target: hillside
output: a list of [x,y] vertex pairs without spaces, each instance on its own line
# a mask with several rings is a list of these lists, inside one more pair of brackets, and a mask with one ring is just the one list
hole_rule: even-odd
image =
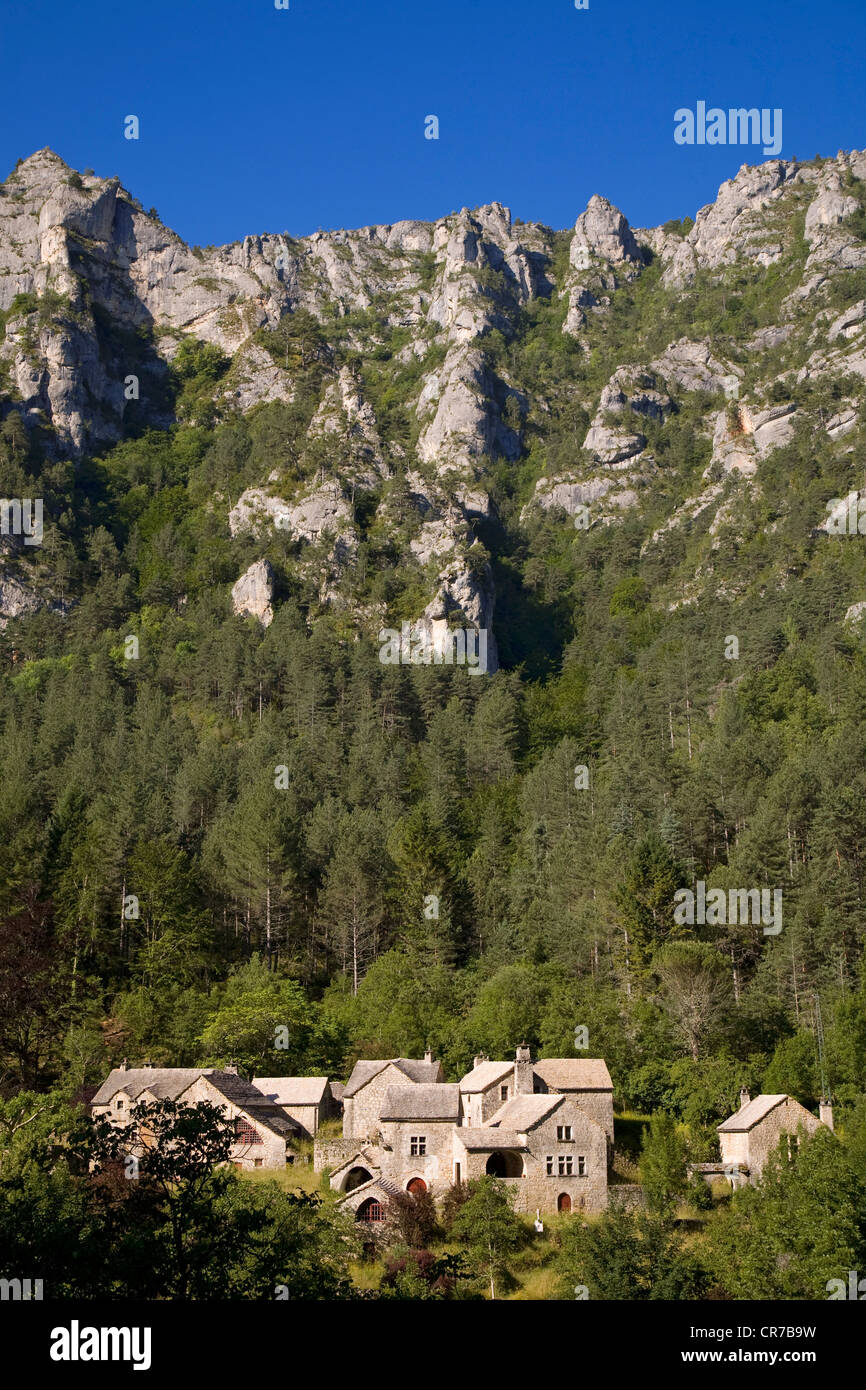
[[[77,173],[46,149],[21,162],[0,188],[0,496],[44,501],[42,544],[2,536],[0,709],[6,765],[0,798],[0,1054],[5,1090],[43,1087],[70,1071],[87,1083],[124,1055],[178,1065],[234,1059],[273,1075],[275,1027],[291,1027],[285,1070],[345,1075],[353,1057],[437,1054],[454,1077],[478,1050],[509,1056],[519,1040],[548,1055],[573,1056],[578,1025],[610,1066],[620,1106],[667,1109],[693,1126],[698,1157],[744,1084],[814,1102],[827,1084],[844,1107],[862,1096],[866,1030],[862,969],[866,760],[863,638],[866,578],[861,536],[838,533],[866,492],[866,152],[742,168],[694,218],[641,230],[597,195],[566,232],[515,220],[498,202],[439,219],[295,237],[263,232],[226,247],[189,247],[115,180]],[[675,893],[702,880],[711,888],[783,890],[782,928],[675,920]],[[487,632],[488,671],[380,661],[382,628],[440,638],[455,626]],[[822,1001],[828,1075],[822,1084],[813,1034],[816,998]]]

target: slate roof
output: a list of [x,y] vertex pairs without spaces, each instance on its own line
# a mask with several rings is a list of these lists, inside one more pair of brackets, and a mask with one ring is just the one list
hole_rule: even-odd
[[588,1090],[613,1090],[612,1082],[606,1063],[601,1059],[543,1059],[533,1063],[533,1069],[546,1085],[560,1091]]
[[507,1149],[516,1149],[521,1150],[526,1148],[517,1131],[488,1126],[460,1127],[455,1133],[467,1151],[483,1151]]
[[419,1084],[436,1082],[440,1069],[440,1063],[436,1061],[428,1062],[421,1060],[402,1058],[378,1060],[360,1060],[356,1063],[343,1094],[345,1099],[350,1098],[390,1064],[396,1067],[412,1082]]
[[460,1099],[460,1086],[455,1083],[440,1083],[428,1084],[423,1083],[411,1086],[390,1087],[386,1092],[380,1115],[382,1121],[423,1120],[444,1120],[455,1122],[459,1119]]
[[514,1062],[494,1061],[486,1060],[476,1066],[464,1076],[459,1084],[461,1092],[468,1094],[483,1092],[489,1087],[512,1073],[514,1066]]
[[323,1101],[328,1085],[328,1077],[288,1077],[266,1078],[254,1077],[251,1084],[276,1105],[316,1106]]
[[106,1105],[121,1089],[132,1099],[136,1099],[143,1091],[148,1090],[161,1099],[175,1099],[190,1085],[202,1075],[202,1069],[152,1068],[128,1069],[114,1068],[93,1097],[91,1105]]
[[561,1095],[535,1094],[518,1095],[507,1101],[488,1120],[488,1126],[504,1127],[510,1130],[523,1133],[532,1128],[562,1102]]
[[232,1073],[208,1070],[200,1073],[219,1093],[249,1116],[251,1120],[264,1126],[283,1139],[297,1133],[298,1126],[249,1082]]
[[717,1127],[718,1131],[728,1133],[745,1132],[751,1129],[767,1116],[771,1111],[788,1098],[786,1094],[772,1094],[770,1095],[761,1095],[752,1100],[744,1107]]
[[232,1073],[210,1068],[146,1068],[126,1069],[114,1068],[94,1096],[91,1105],[106,1105],[118,1092],[123,1091],[134,1101],[147,1090],[159,1099],[178,1100],[188,1088],[201,1078],[207,1079],[217,1092],[281,1138],[285,1138],[295,1133],[298,1127],[257,1089],[244,1079]]
[[343,1194],[339,1200],[338,1205],[342,1205],[351,1200],[356,1200],[360,1195],[365,1201],[368,1196],[374,1195],[375,1191],[381,1191],[385,1197],[402,1196],[402,1189],[390,1179],[375,1175],[373,1178],[353,1189],[348,1193]]

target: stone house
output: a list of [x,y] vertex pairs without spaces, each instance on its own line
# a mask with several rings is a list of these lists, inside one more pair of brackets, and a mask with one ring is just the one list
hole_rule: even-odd
[[387,1090],[393,1086],[444,1082],[444,1073],[440,1062],[434,1061],[428,1051],[423,1061],[403,1058],[357,1062],[343,1091],[343,1133],[345,1139],[366,1139],[378,1131],[380,1111]]
[[597,1059],[560,1059],[534,1064],[529,1049],[521,1045],[510,1063],[477,1056],[472,1069],[457,1083],[445,1083],[440,1065],[428,1053],[422,1064],[408,1059],[357,1063],[344,1093],[344,1140],[316,1153],[316,1167],[332,1164],[330,1182],[360,1219],[374,1224],[384,1220],[389,1191],[428,1191],[440,1197],[451,1184],[491,1173],[515,1188],[515,1208],[524,1211],[600,1211],[607,1206],[608,1159],[613,1137],[612,1085],[605,1063]]
[[103,1116],[119,1127],[129,1125],[131,1109],[137,1104],[169,1099],[185,1104],[209,1103],[223,1107],[235,1124],[236,1141],[229,1158],[235,1166],[247,1169],[282,1168],[295,1158],[290,1141],[299,1134],[299,1126],[250,1083],[238,1076],[235,1069],[145,1067],[129,1069],[124,1065],[113,1070],[92,1099],[91,1112],[94,1117]]
[[321,1122],[336,1114],[338,1108],[333,1096],[328,1077],[294,1077],[264,1078],[254,1077],[251,1084],[295,1122],[304,1136],[314,1138]]
[[[745,1089],[740,1096],[741,1103],[738,1111],[717,1127],[721,1153],[721,1164],[711,1172],[713,1177],[725,1171],[735,1186],[747,1180],[753,1185],[757,1184],[770,1154],[776,1151],[784,1135],[788,1153],[793,1157],[798,1149],[801,1132],[810,1137],[822,1124],[832,1129],[832,1111],[829,1105],[822,1105],[821,1118],[817,1118],[791,1096],[784,1094],[761,1095],[752,1100]],[[707,1170],[705,1176],[710,1177],[710,1165],[700,1165]]]
[[608,1145],[605,1130],[569,1096],[554,1094],[520,1094],[507,1101],[482,1127],[462,1127],[454,1133],[454,1181],[469,1180],[488,1174],[502,1178],[515,1189],[516,1210],[601,1211],[607,1204]]

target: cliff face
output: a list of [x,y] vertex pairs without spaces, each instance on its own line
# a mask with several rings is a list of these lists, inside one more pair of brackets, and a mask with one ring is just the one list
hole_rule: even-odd
[[[762,460],[809,424],[844,449],[858,423],[866,365],[866,246],[863,235],[866,154],[855,152],[804,165],[776,160],[738,172],[691,223],[635,230],[606,199],[594,195],[570,234],[513,220],[499,203],[439,219],[293,237],[261,234],[222,248],[193,249],[149,214],[116,181],[76,174],[48,149],[23,160],[0,189],[1,412],[48,431],[47,457],[76,459],[103,454],[132,430],[169,428],[176,418],[171,366],[188,338],[214,346],[226,359],[213,388],[211,423],[297,399],[305,352],[279,348],[281,326],[317,321],[318,397],[296,452],[318,458],[317,469],[270,468],[238,497],[212,499],[228,533],[267,536],[274,527],[301,544],[299,568],[316,576],[323,605],[341,603],[341,577],[373,524],[418,576],[415,625],[433,635],[446,623],[491,627],[496,596],[488,554],[476,537],[500,522],[491,494],[502,469],[525,480],[517,528],[546,512],[581,526],[612,525],[629,513],[653,518],[647,548],[679,529],[705,525],[707,566],[720,529],[751,503]],[[8,540],[0,606],[5,619],[37,602],[35,576]],[[703,452],[684,489],[665,476],[671,440],[685,424]],[[240,610],[271,614],[269,576],[252,604],[245,588]],[[833,409],[809,407],[808,384],[835,387]],[[563,340],[559,369],[544,365],[557,356],[550,325]],[[394,400],[410,424],[393,428]],[[383,388],[383,362],[394,375]]]

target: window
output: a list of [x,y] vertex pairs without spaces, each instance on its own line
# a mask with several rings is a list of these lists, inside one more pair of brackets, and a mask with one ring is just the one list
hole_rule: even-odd
[[572,1175],[573,1171],[573,1155],[558,1155],[558,1174],[561,1176],[568,1175]]
[[426,1136],[420,1135],[416,1136],[410,1136],[410,1156],[414,1157],[426,1155]]
[[572,1127],[568,1125],[557,1126],[557,1140],[561,1142],[564,1141],[572,1141]]
[[506,1084],[500,1087],[500,1100],[505,1103],[509,1097],[509,1088]]
[[365,1201],[359,1208],[356,1215],[356,1222],[375,1223],[380,1222],[384,1220],[384,1215],[382,1203],[376,1199],[370,1198]]
[[124,1100],[116,1100],[116,1109],[121,1111],[124,1107]]
[[787,1151],[788,1161],[791,1162],[797,1158],[799,1147],[799,1137],[796,1135],[786,1135],[787,1145]]
[[548,1155],[546,1158],[546,1172],[547,1176],[554,1176],[554,1159],[552,1155]]
[[582,1177],[586,1175],[586,1160],[585,1156],[577,1156],[577,1175]]
[[245,1119],[238,1117],[235,1121],[235,1136],[236,1142],[244,1144],[260,1144],[263,1142],[261,1137],[252,1125]]
[[257,1156],[254,1160],[254,1167],[258,1168],[263,1166],[263,1159]]

